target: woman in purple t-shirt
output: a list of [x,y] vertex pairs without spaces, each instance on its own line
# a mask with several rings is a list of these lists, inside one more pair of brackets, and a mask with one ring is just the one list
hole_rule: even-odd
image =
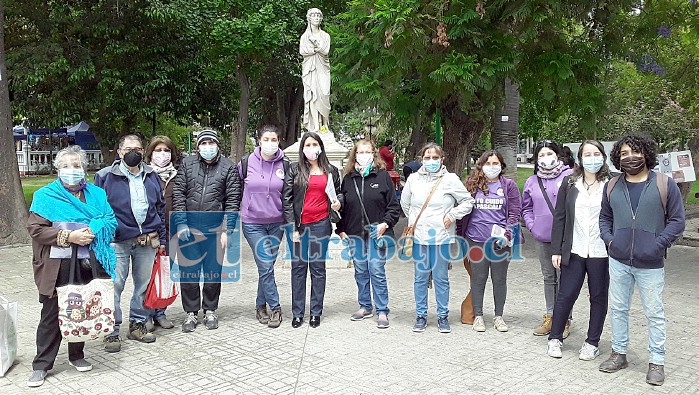
[[483,302],[485,287],[490,272],[492,278],[495,309],[494,328],[502,333],[509,329],[502,317],[507,291],[507,273],[511,256],[509,245],[513,238],[512,229],[518,222],[521,210],[521,203],[519,191],[515,182],[502,176],[502,172],[506,167],[502,155],[494,149],[483,153],[476,163],[476,170],[471,173],[466,183],[466,188],[476,201],[472,211],[466,219],[462,228],[471,248],[481,248],[485,253],[480,261],[471,261],[472,273],[472,300],[475,317],[472,329],[478,332],[484,332],[486,328],[483,317]]

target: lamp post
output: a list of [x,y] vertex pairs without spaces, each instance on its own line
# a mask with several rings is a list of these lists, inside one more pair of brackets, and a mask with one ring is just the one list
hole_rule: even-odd
[[374,130],[376,129],[376,125],[373,122],[371,118],[369,118],[369,122],[364,126],[365,131],[366,131],[368,136],[368,140],[371,141],[373,136]]

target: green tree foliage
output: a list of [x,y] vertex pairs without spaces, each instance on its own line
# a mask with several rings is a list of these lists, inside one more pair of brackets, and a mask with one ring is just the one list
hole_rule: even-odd
[[7,1],[8,63],[13,74],[11,84],[16,112],[30,118],[33,125],[55,127],[85,119],[92,124],[97,138],[107,156],[119,136],[131,131],[138,121],[155,113],[168,113],[176,117],[188,114],[198,84],[202,78],[195,60],[196,48],[180,34],[179,26],[160,22],[151,15],[151,1],[145,0],[96,1],[88,2],[39,1]]
[[380,112],[405,123],[415,122],[415,113],[426,114],[429,120],[436,107],[441,109],[445,120],[445,145],[452,158],[448,163],[457,169],[465,162],[454,157],[471,148],[492,116],[493,109],[504,93],[502,87],[507,77],[519,85],[523,101],[534,102],[536,108],[554,119],[570,110],[583,126],[594,125],[595,116],[604,106],[604,96],[600,86],[600,79],[612,55],[621,52],[620,40],[624,27],[618,16],[631,11],[635,2],[625,0],[589,3],[577,3],[550,1],[501,1],[385,0],[377,1],[355,0],[349,2],[350,9],[340,16],[333,33],[338,42],[336,72],[343,88],[356,101],[376,102]]

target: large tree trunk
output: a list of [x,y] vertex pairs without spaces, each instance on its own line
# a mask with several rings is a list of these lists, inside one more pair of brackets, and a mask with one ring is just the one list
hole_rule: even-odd
[[[494,148],[502,155],[507,166],[504,175],[516,181],[517,179],[517,164],[516,157],[519,141],[518,130],[520,98],[519,89],[519,85],[506,78],[504,82],[504,97],[496,104],[493,119],[493,128],[491,134],[491,140]],[[508,117],[507,121],[503,121],[503,116]]]
[[245,71],[239,68],[237,72],[238,81],[240,86],[240,100],[239,105],[238,128],[231,128],[231,146],[230,159],[236,164],[245,154],[245,145],[247,138],[247,130],[249,119],[250,87],[250,81]]
[[[4,28],[0,26],[0,168],[4,169],[0,173],[0,224],[0,245],[6,245],[29,242],[29,236],[25,228],[27,221],[28,214],[19,175],[15,144],[12,135],[12,126],[10,101],[9,97],[8,76],[5,60],[4,37]],[[4,21],[4,10],[3,1],[0,1],[0,22]]]
[[295,143],[298,137],[298,133],[300,129],[301,110],[303,102],[303,86],[299,86],[294,88],[289,98],[291,103],[287,115],[286,129],[285,129],[283,138],[280,144],[283,149]]
[[463,178],[466,165],[470,157],[472,149],[480,137],[483,131],[485,126],[483,121],[464,112],[460,107],[458,101],[453,100],[441,107],[445,121],[444,142],[443,147],[446,155],[445,164],[450,171]]
[[406,148],[404,162],[409,162],[416,158],[419,153],[419,151],[425,144],[427,139],[426,132],[425,134],[422,127],[423,121],[423,117],[418,111],[415,115],[415,119],[408,147]]
[[271,123],[279,126],[279,133],[280,147],[283,149],[291,145],[296,142],[300,116],[301,114],[300,110],[303,102],[303,90],[302,86],[282,86],[278,87],[270,86],[265,89],[264,94],[267,99],[267,106],[263,107],[264,114],[262,119],[264,123]]

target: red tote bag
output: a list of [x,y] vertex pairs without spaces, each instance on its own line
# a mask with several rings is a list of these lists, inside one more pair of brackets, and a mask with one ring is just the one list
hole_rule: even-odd
[[170,265],[169,258],[165,252],[158,251],[155,258],[151,278],[147,289],[144,307],[152,309],[160,309],[165,308],[174,302],[178,295],[176,283],[172,281],[170,274]]

